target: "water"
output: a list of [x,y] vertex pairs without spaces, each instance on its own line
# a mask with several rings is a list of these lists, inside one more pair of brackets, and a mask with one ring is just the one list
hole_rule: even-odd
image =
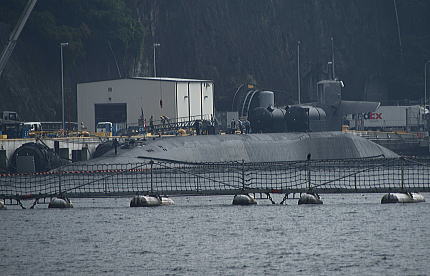
[[[288,205],[271,205],[269,201],[260,201],[258,206],[231,206],[232,196],[208,197],[188,197],[174,198],[176,205],[151,208],[128,208],[129,199],[73,199],[75,209],[47,209],[45,205],[39,205],[33,210],[23,210],[12,208],[0,212],[0,275],[86,275],[90,274],[123,275],[135,274],[140,275],[286,275],[428,275],[430,268],[429,256],[430,250],[430,209],[429,203],[380,205],[381,194],[364,195],[322,195],[325,205],[311,206],[297,206],[297,200],[287,200]],[[430,195],[424,194],[428,201]],[[282,198],[276,197],[278,203]]]

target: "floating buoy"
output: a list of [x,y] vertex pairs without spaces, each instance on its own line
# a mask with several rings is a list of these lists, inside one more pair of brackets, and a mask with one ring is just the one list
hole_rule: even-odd
[[392,203],[414,203],[425,202],[424,198],[421,194],[417,193],[410,193],[407,192],[403,193],[389,193],[384,195],[381,200],[381,204]]
[[161,205],[174,205],[174,201],[171,199],[166,197],[162,197],[161,200]]
[[6,209],[4,202],[1,200],[0,201],[0,209]]
[[133,197],[130,203],[130,207],[147,207],[160,206],[162,203],[162,199],[161,201],[158,197],[152,196],[136,196],[134,197]]
[[251,196],[247,194],[238,194],[240,195],[235,195],[233,201],[232,205],[250,205],[257,204],[257,202],[254,197]]
[[323,202],[320,198],[318,194],[314,193],[305,193],[301,195],[298,202],[298,205],[305,204],[323,204]]
[[52,199],[48,205],[48,208],[73,208],[73,204],[71,203],[69,199],[65,198],[52,198]]

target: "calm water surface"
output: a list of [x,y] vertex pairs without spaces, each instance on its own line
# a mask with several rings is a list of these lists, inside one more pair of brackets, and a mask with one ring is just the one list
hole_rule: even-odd
[[[210,197],[188,197],[174,198],[176,205],[151,208],[128,208],[129,199],[73,199],[75,208],[66,210],[48,209],[46,205],[39,205],[33,210],[23,210],[12,208],[0,212],[0,275],[87,275],[91,274],[120,275],[204,275],[407,275],[430,275],[430,203],[380,205],[381,194],[365,195],[323,195],[324,205],[314,206],[297,206],[297,200],[287,200],[288,205],[271,205],[268,201],[260,200],[258,206],[231,206],[232,196]],[[430,201],[430,194],[423,195]],[[276,197],[278,203],[282,198]]]

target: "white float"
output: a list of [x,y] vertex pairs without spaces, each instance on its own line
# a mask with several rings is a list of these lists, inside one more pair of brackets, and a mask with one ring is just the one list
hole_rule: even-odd
[[57,198],[52,198],[52,199],[48,205],[48,208],[73,208],[73,204],[71,203],[69,199]]
[[161,201],[158,197],[152,196],[136,196],[134,197],[133,197],[130,203],[130,207],[149,207],[158,206],[162,205],[162,199]]
[[250,205],[257,204],[257,202],[254,197],[251,196],[247,194],[238,194],[240,195],[235,195],[233,201],[232,205]]
[[174,205],[174,202],[171,198],[163,197],[161,199],[161,205]]
[[0,209],[6,209],[4,202],[1,200],[0,201]]
[[301,195],[298,202],[298,205],[305,204],[323,204],[323,201],[321,200],[319,195],[315,193],[305,193]]
[[417,193],[410,193],[407,192],[403,193],[389,193],[384,195],[381,200],[381,204],[392,203],[414,203],[425,202],[425,199],[421,194]]

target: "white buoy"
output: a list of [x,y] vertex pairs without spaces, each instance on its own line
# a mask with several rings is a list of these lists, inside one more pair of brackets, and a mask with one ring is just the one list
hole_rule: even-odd
[[162,203],[162,199],[161,201],[158,197],[152,196],[136,196],[134,197],[133,197],[130,203],[130,207],[147,207],[160,206]]
[[238,194],[240,195],[235,195],[233,201],[232,205],[250,205],[257,204],[257,202],[254,197],[251,196],[247,194]]
[[0,209],[6,209],[6,207],[3,201],[1,199],[0,201]]
[[73,208],[73,204],[71,203],[69,199],[57,198],[52,198],[52,199],[48,205],[48,208]]
[[301,195],[298,202],[298,205],[305,204],[323,204],[323,202],[320,198],[318,194],[314,193],[305,193]]
[[161,199],[161,205],[174,205],[174,202],[171,198],[163,197]]
[[425,202],[425,199],[421,194],[417,193],[410,193],[407,192],[403,193],[389,193],[384,195],[381,200],[381,204],[392,203],[414,203]]

